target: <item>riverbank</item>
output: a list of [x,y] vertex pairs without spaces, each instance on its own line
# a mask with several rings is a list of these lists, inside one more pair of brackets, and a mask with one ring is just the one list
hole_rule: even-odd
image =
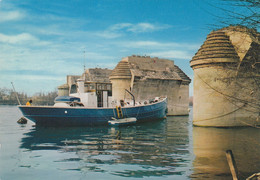
[[46,93],[35,93],[34,95],[30,96],[25,93],[21,92],[23,93],[19,92],[15,93],[12,89],[0,88],[0,105],[18,105],[17,95],[20,101],[24,106],[28,100],[32,99],[34,105],[53,105],[54,103],[54,99],[58,96],[57,91],[50,92]]

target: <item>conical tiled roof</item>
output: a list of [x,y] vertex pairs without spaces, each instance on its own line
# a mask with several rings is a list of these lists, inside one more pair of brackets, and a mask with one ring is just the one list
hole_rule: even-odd
[[120,61],[112,72],[109,78],[112,79],[123,79],[135,77],[140,80],[153,79],[157,79],[164,80],[162,79],[184,81],[190,83],[190,78],[179,68],[175,65],[173,61],[164,59],[154,58],[143,56],[134,56],[136,55],[127,57]]
[[191,81],[191,80],[180,68],[176,65],[174,65],[174,72],[178,73],[178,74],[181,78],[183,81],[187,81],[189,84]]
[[123,60],[119,62],[112,72],[109,78],[111,79],[120,77],[121,78],[130,78],[132,77],[128,61],[127,60]]
[[192,67],[196,65],[206,64],[210,63],[227,62],[239,62],[239,56],[238,56],[236,51],[229,38],[224,31],[220,30],[216,31],[213,31],[208,35],[206,40],[192,59],[190,63]]

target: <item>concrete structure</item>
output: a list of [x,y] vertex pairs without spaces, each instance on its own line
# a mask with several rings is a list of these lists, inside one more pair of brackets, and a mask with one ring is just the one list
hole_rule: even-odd
[[104,68],[106,69],[100,68],[90,68],[89,70],[88,68],[82,76],[84,80],[85,78],[85,81],[99,82],[106,83],[110,83],[109,76],[111,74],[112,70],[110,69]]
[[[188,115],[189,103],[189,85],[191,81],[189,77],[177,66],[170,60],[155,58],[144,56],[137,56],[133,55],[122,59],[118,64],[113,71],[108,69],[94,68],[96,69],[87,69],[81,76],[69,75],[67,77],[67,83],[58,87],[58,96],[65,96],[79,92],[77,82],[85,83],[85,92],[90,91],[91,82],[96,82],[101,83],[108,88],[108,96],[112,95],[112,99],[117,101],[118,104],[123,99],[131,100],[131,96],[124,90],[126,89],[136,96],[136,102],[139,102],[161,96],[168,96],[168,115]],[[96,87],[96,89],[102,89],[102,87]],[[110,89],[112,85],[112,89]]]
[[199,126],[215,126],[219,127],[240,126],[253,126],[260,125],[260,72],[260,35],[256,30],[238,26],[230,26],[219,30],[211,32],[204,43],[190,62],[190,64],[194,71],[194,88],[193,111],[193,124]]
[[111,74],[109,78],[112,84],[113,99],[115,99],[118,101],[125,99],[131,99],[131,96],[127,93],[126,93],[125,89],[129,90],[135,97],[137,102],[147,99],[151,99],[157,96],[168,96],[168,115],[188,115],[189,97],[189,84],[191,81],[190,79],[178,66],[174,65],[174,62],[166,59],[152,58],[148,56],[138,56],[134,55],[122,59],[115,68]]
[[58,87],[58,96],[68,96],[69,94],[69,85],[68,84],[64,84]]
[[82,79],[85,82],[93,82],[106,83],[110,84],[109,75],[111,74],[112,70],[108,69],[96,68],[92,68],[85,70],[85,71],[81,76],[77,75],[67,75],[67,83],[62,85],[58,87],[58,95],[61,96],[68,96],[69,94],[76,93],[77,91],[77,81],[78,79]]

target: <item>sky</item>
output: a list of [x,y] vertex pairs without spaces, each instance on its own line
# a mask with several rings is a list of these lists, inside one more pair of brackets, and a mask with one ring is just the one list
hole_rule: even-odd
[[[60,85],[66,83],[66,75],[82,75],[85,63],[86,68],[106,68],[113,69],[122,58],[133,55],[145,55],[153,57],[166,58],[172,60],[193,80],[193,70],[189,67],[189,62],[198,50],[205,40],[207,35],[218,26],[219,21],[216,15],[221,15],[221,10],[215,6],[222,6],[221,1],[201,0],[54,0],[0,0],[0,88],[12,88],[10,81],[13,82],[17,91],[26,93],[29,95],[40,92],[46,93],[55,90]],[[190,95],[192,95],[192,82],[190,85]]]

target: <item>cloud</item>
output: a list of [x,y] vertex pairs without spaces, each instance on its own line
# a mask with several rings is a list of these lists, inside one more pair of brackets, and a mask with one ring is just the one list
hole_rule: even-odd
[[112,31],[118,31],[123,29],[127,29],[133,26],[133,24],[129,23],[120,23],[118,24],[112,25],[110,28],[109,26],[109,30]]
[[170,42],[166,42],[150,41],[129,41],[131,42],[123,43],[122,44],[122,45],[127,47],[144,48],[148,47],[151,48],[163,48],[178,47],[183,46],[179,43]]
[[168,25],[161,25],[159,24],[157,25],[149,23],[139,23],[135,24],[129,23],[117,23],[119,24],[115,24],[107,28],[106,30],[95,33],[95,35],[106,38],[108,38],[112,39],[113,38],[117,38],[122,36],[129,32],[134,33],[140,33],[153,32],[161,30],[170,28],[172,26]]
[[19,44],[15,43],[11,44],[3,43],[0,50],[0,64],[1,62],[0,70],[13,70],[17,69],[26,71],[29,70],[41,71],[42,70],[47,71],[51,74],[53,72],[60,73],[60,74],[77,72],[82,68],[85,61],[87,68],[91,67],[95,67],[95,64],[99,64],[103,67],[102,63],[104,63],[104,67],[106,67],[105,64],[110,64],[115,58],[103,52],[95,52],[94,49],[86,51],[86,61],[84,59],[83,48],[79,48],[86,44],[82,44],[78,42],[68,43],[51,42],[47,45],[37,46],[29,46],[25,44]]
[[36,41],[37,39],[37,38],[27,33],[24,33],[16,35],[7,35],[0,33],[0,42],[5,43],[15,44],[18,43],[22,43],[26,41]]
[[18,80],[16,81],[21,80],[24,82],[27,81],[36,81],[45,80],[50,81],[48,80],[57,81],[61,81],[65,79],[65,77],[61,75],[55,75],[57,76],[49,75],[33,74],[24,74],[16,73],[18,74],[14,74],[8,75],[8,78]]
[[189,53],[185,51],[179,50],[168,50],[170,51],[165,51],[155,52],[149,53],[151,54],[147,53],[151,56],[154,56],[163,58],[176,59],[181,59],[190,60],[192,57],[193,56]]
[[160,30],[165,29],[167,29],[171,26],[167,25],[156,25],[148,23],[140,23],[136,24],[134,26],[134,24],[128,28],[128,31],[135,33],[151,32]]
[[119,43],[120,45],[121,46],[129,48],[142,48],[159,49],[178,49],[180,48],[188,50],[196,50],[201,46],[198,44],[186,43],[168,42],[150,41],[128,41],[126,42],[121,42]]
[[108,39],[112,39],[120,37],[124,34],[120,33],[119,33],[108,31],[105,31],[101,32],[97,32],[93,34],[96,35],[96,36]]
[[0,23],[9,21],[13,21],[22,19],[25,15],[19,11],[0,11]]
[[159,42],[153,41],[131,41],[133,42],[125,43],[125,46],[136,47],[140,48],[141,47],[163,47],[168,46],[168,44],[164,44]]

